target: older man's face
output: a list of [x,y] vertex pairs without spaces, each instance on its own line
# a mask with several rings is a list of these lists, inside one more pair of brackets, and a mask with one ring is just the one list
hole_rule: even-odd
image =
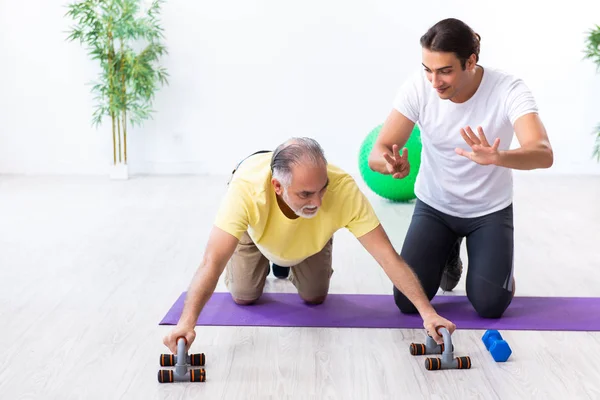
[[283,189],[283,199],[292,210],[299,216],[305,218],[311,218],[316,215],[322,203],[323,196],[325,195],[329,182],[327,174],[327,169],[325,165],[295,165],[292,170],[292,181],[290,186]]

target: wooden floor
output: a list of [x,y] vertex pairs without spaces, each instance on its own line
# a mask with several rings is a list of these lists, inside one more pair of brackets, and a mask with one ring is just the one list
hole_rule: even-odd
[[[566,332],[502,331],[514,351],[509,363],[494,363],[481,342],[482,330],[458,330],[452,338],[457,352],[471,356],[473,369],[427,372],[421,360],[408,355],[409,343],[423,340],[423,330],[391,329],[340,329],[199,327],[192,351],[207,353],[207,383],[162,385],[157,382],[158,355],[167,351],[161,340],[170,328],[157,325],[178,295],[185,290],[199,262],[226,177],[135,177],[123,183],[99,177],[22,177],[0,176],[0,397],[7,399],[358,399],[528,399],[600,399],[600,333]],[[516,272],[518,295],[573,296],[600,296],[600,177],[554,177],[530,174],[515,176]],[[334,246],[334,274],[331,287],[333,293],[390,293],[392,283],[347,231],[338,232]],[[368,193],[395,244],[400,248],[411,214],[412,205],[391,205]],[[294,291],[290,283],[269,276],[266,291]],[[454,294],[465,294],[463,279]],[[225,291],[222,281],[217,290]]]

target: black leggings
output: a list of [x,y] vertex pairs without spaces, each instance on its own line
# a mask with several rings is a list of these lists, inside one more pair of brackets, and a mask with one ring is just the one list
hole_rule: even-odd
[[[461,238],[466,237],[468,256],[468,268],[466,280],[466,292],[469,300],[478,314],[486,318],[500,318],[509,305],[513,296],[513,211],[512,204],[504,209],[484,216],[473,218],[460,218],[448,215],[438,211],[417,199],[411,222],[402,248],[401,255],[417,275],[429,300],[433,299],[439,287],[445,265],[455,246],[460,245]],[[394,286],[394,297],[396,305],[404,313],[417,313],[416,307]]]

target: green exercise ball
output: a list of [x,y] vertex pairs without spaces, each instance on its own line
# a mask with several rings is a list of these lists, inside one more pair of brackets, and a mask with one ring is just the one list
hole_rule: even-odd
[[[359,168],[362,178],[370,189],[378,195],[386,199],[396,202],[407,202],[416,198],[414,191],[415,181],[420,167],[422,143],[419,129],[416,123],[405,147],[408,152],[408,158],[410,165],[410,172],[404,179],[395,179],[390,175],[385,175],[371,170],[368,165],[368,159],[375,142],[383,125],[383,124],[373,129],[367,136],[361,144],[359,156]],[[402,154],[402,148],[400,148],[398,153]]]

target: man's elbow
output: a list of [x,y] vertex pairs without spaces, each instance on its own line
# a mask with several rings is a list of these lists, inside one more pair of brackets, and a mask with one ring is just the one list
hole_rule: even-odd
[[542,168],[548,169],[548,168],[552,167],[554,160],[553,150],[551,146],[547,143],[543,143],[544,155],[543,159]]
[[371,150],[368,157],[367,162],[369,169],[374,172],[382,172],[382,161],[384,161],[382,154],[383,152],[380,147],[376,143]]
[[389,273],[399,266],[402,267],[406,264],[400,254],[392,248],[388,251],[381,255],[378,261],[384,272]]
[[202,261],[199,267],[202,273],[210,279],[218,278],[221,274],[226,264],[221,258],[212,252],[208,251],[203,255]]
[[372,151],[369,155],[368,160],[368,166],[370,170],[375,172],[376,170],[376,166],[377,164],[373,153]]

